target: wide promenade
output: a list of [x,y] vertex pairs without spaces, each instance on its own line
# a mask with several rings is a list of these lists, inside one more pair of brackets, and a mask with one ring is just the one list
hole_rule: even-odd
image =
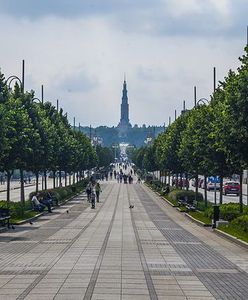
[[[142,184],[118,184],[112,181],[102,184],[103,192],[95,210],[91,209],[84,196],[80,195],[50,214],[46,214],[31,224],[25,224],[15,229],[0,233],[0,299],[8,300],[13,299],[45,300],[56,299],[95,299],[122,300],[171,299],[183,300],[238,299],[248,299],[248,250],[216,235],[212,230],[201,227],[193,223],[157,196]],[[130,204],[135,206],[129,209]]]

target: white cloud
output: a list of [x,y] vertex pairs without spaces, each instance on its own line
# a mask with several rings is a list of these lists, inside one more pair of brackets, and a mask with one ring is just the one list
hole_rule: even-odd
[[[127,6],[125,12],[98,14],[90,14],[75,18],[66,18],[55,16],[44,16],[34,20],[23,18],[16,18],[5,15],[0,16],[1,35],[0,64],[2,70],[6,75],[15,74],[21,74],[21,61],[24,57],[26,61],[26,89],[36,89],[39,98],[40,85],[44,83],[45,97],[55,103],[57,98],[71,119],[75,116],[77,121],[84,125],[116,125],[120,117],[120,107],[122,83],[125,71],[127,75],[128,91],[130,107],[130,118],[132,123],[162,124],[168,121],[168,116],[174,116],[174,109],[181,110],[183,100],[187,100],[186,105],[191,108],[193,104],[193,86],[197,84],[199,97],[208,97],[212,89],[212,68],[216,65],[219,79],[223,78],[230,67],[235,68],[238,63],[238,58],[242,53],[243,44],[241,39],[234,36],[216,35],[215,28],[212,17],[205,12],[204,5],[199,1],[189,0],[163,1],[165,9],[165,1],[170,9],[166,11],[168,18],[163,18],[165,11],[160,14],[160,6],[155,4],[150,13],[146,8],[138,12],[129,11]],[[230,13],[228,1],[221,1],[216,4],[209,0],[203,2],[216,11],[218,17],[224,11],[224,15]],[[174,17],[186,15],[186,19],[180,17],[176,23]],[[201,26],[206,26],[204,33],[200,32]],[[191,33],[199,27],[199,34]],[[198,22],[198,14],[203,24]],[[223,28],[225,32],[225,23],[221,23]],[[184,20],[188,20],[184,27]]]

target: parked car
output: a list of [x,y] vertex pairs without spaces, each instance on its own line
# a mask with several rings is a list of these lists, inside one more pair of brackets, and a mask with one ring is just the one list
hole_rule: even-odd
[[233,181],[228,181],[224,183],[223,187],[223,191],[224,195],[231,194],[237,194],[235,195],[239,196],[240,190],[240,186],[239,182]]
[[[208,182],[207,185],[207,189],[208,191],[213,190],[215,190],[215,183],[213,182]],[[216,190],[220,190],[220,183],[217,182],[216,185]]]

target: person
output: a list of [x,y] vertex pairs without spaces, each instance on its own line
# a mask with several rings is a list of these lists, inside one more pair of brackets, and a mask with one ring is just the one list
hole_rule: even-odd
[[90,202],[90,198],[92,189],[92,185],[91,182],[89,182],[86,187],[87,201]]
[[34,209],[36,209],[40,212],[41,212],[45,209],[45,205],[41,203],[40,202],[37,197],[38,195],[37,196],[35,195],[34,194],[31,200],[32,204],[33,202]]
[[41,194],[39,194],[40,198],[39,202],[44,205],[48,208],[48,212],[51,213],[52,213],[52,208],[51,210],[52,204],[52,199],[46,198],[45,199],[45,195],[44,193],[41,197]]
[[38,197],[37,199],[38,193],[37,196],[34,194],[31,200],[32,203],[34,207],[34,209],[37,209],[39,211],[43,211],[45,207],[45,205],[41,204],[38,199]]
[[99,198],[100,192],[102,192],[100,185],[100,184],[98,181],[95,186],[96,198],[97,202],[99,202]]
[[166,184],[164,191],[164,194],[167,195],[168,195],[170,191],[170,187],[169,184]]
[[94,187],[92,187],[90,196],[91,200],[91,208],[94,209],[95,209],[95,204],[96,196],[96,192]]

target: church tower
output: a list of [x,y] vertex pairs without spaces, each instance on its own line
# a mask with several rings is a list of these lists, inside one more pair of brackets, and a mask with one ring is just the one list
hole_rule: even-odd
[[127,86],[125,78],[124,80],[122,94],[121,112],[121,116],[120,121],[118,125],[119,137],[124,141],[125,141],[127,137],[128,129],[131,128],[131,125],[129,121],[129,108],[127,92]]

